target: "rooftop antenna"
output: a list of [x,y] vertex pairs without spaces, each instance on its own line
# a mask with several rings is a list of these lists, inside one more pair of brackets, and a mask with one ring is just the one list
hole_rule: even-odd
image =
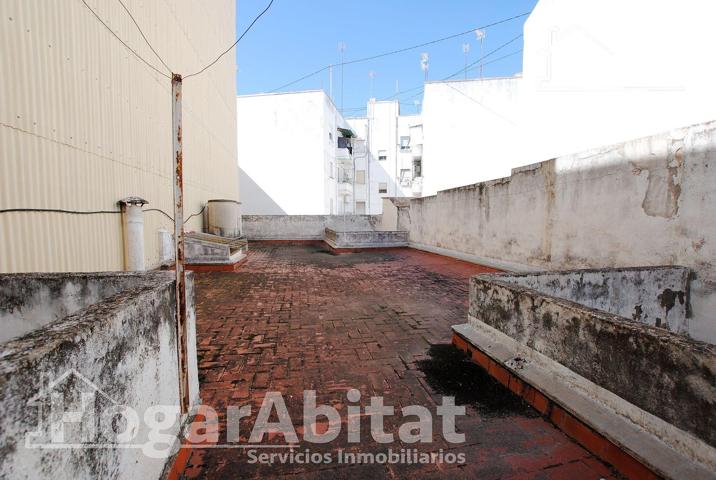
[[420,62],[421,70],[423,70],[425,77],[426,78],[424,78],[426,82],[428,81],[429,61],[429,54],[427,53],[421,53],[421,58]]
[[346,43],[341,41],[338,45],[338,50],[340,54],[341,78],[341,100],[340,107],[341,113],[343,112],[344,82],[344,53],[346,49]]
[[462,45],[462,49],[464,56],[464,66],[465,64],[464,71],[464,78],[467,79],[467,73],[468,55],[470,51],[471,46],[470,43],[463,43]]
[[374,70],[370,70],[368,73],[368,75],[370,79],[370,93],[369,98],[373,98],[373,91],[374,79],[376,75],[376,73]]
[[475,30],[476,37],[479,42],[480,46],[480,58],[479,71],[480,79],[484,78],[483,77],[483,41],[486,35],[486,31],[479,29]]

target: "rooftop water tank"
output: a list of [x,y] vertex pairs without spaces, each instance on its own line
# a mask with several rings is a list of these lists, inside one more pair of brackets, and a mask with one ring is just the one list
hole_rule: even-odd
[[226,199],[213,199],[207,201],[207,229],[208,233],[225,237],[235,238],[241,236],[241,223],[240,202]]

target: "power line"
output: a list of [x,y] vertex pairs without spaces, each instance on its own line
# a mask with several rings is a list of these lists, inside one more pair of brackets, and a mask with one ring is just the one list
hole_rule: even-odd
[[490,56],[514,42],[523,36],[521,32],[520,34],[511,39],[492,50],[486,54],[482,56],[477,60],[469,64],[463,68],[454,73],[449,76],[444,78],[443,80],[447,80],[465,72],[481,62],[486,58]]
[[163,72],[158,69],[142,57],[125,42],[117,35],[87,3],[85,0],[81,0],[84,5],[105,28],[121,43],[132,53],[140,60],[157,73],[167,78],[171,78],[170,76]]
[[170,73],[174,72],[164,61],[162,58],[153,47],[143,32],[141,28],[132,14],[125,4],[124,4],[122,0],[118,0],[118,1],[125,11],[129,16],[135,25],[139,32],[142,37],[151,50],[168,71]]
[[[408,100],[420,96],[424,91],[424,85],[420,85],[383,98],[378,101],[386,101],[416,90],[420,90],[415,94],[403,100]],[[521,53],[524,50],[520,49],[505,55],[501,56],[481,65],[486,66],[495,63],[504,59]],[[475,62],[467,66],[467,70],[474,69],[476,63],[510,43],[511,43],[516,39],[513,39],[502,45]],[[437,81],[435,82],[444,82],[458,73],[462,73],[462,69],[461,71]]]
[[482,26],[423,43],[374,55],[336,64],[330,64],[272,90],[268,93],[272,93],[287,87],[318,74],[334,66],[355,64],[364,62],[420,48],[437,43],[462,36],[473,32],[478,29],[485,29],[491,27],[523,17],[530,14],[531,12],[524,13],[507,18]]
[[219,55],[215,60],[196,72],[191,74],[185,75],[182,79],[186,79],[193,76],[199,75],[219,61],[222,57],[234,48],[251,29],[256,22],[267,12],[274,2],[274,0],[270,0],[270,1],[264,10],[257,16],[232,45]]

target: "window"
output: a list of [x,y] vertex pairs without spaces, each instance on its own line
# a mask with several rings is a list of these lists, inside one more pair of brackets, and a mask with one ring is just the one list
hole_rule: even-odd
[[421,159],[415,159],[413,162],[413,178],[422,177],[422,163]]
[[401,136],[400,139],[400,147],[401,151],[409,151],[410,149],[410,136]]
[[352,149],[351,140],[349,137],[339,137],[341,136],[337,137],[338,143],[338,148],[345,148],[350,150]]
[[412,178],[411,177],[411,170],[409,169],[401,169],[400,172],[400,182],[402,186],[410,186]]
[[356,184],[365,184],[365,170],[356,170]]
[[378,185],[378,193],[387,193],[387,183],[385,182],[380,182]]
[[329,140],[332,145],[333,142],[333,136],[332,132],[330,132],[328,133],[329,137]]
[[358,201],[357,200],[355,210],[356,208],[356,214],[362,215],[366,213],[366,202],[362,201]]
[[378,153],[378,159],[379,161],[383,161],[387,160],[387,151],[385,150],[379,150]]

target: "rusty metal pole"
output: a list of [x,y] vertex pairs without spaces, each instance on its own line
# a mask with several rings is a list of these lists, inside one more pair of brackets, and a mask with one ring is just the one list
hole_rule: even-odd
[[181,411],[182,415],[188,412],[189,404],[187,352],[187,317],[186,280],[184,266],[185,255],[183,209],[183,163],[182,140],[182,111],[181,107],[182,95],[182,77],[178,74],[172,74],[172,116],[174,179],[174,225],[175,247],[176,299],[177,348],[178,358],[179,388]]

